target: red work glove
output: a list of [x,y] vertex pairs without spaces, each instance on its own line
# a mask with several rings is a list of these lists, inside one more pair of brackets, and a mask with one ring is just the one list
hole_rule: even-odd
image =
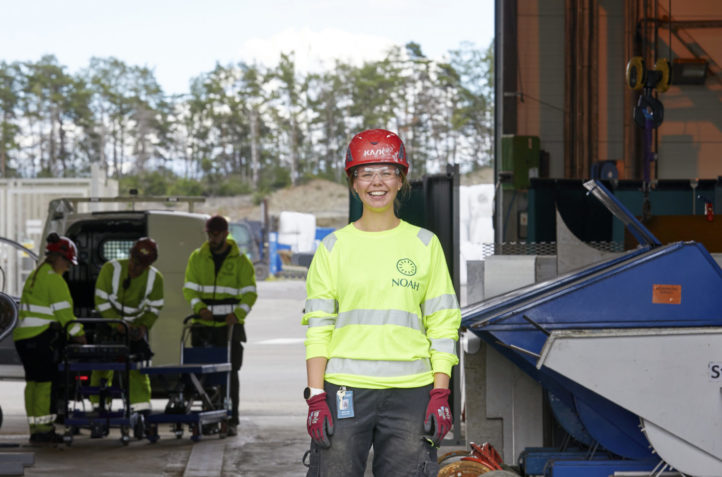
[[326,401],[327,394],[325,392],[307,399],[309,409],[307,421],[307,430],[313,441],[320,447],[325,448],[329,448],[331,444],[328,436],[333,435],[333,421],[330,410]]
[[424,425],[424,429],[426,433],[433,436],[433,440],[436,446],[439,446],[441,441],[452,427],[452,417],[448,401],[451,390],[447,389],[436,388],[430,391],[430,400],[427,407]]

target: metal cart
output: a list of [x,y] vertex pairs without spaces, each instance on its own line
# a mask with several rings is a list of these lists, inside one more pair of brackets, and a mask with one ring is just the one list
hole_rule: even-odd
[[[133,369],[139,369],[143,366],[132,353],[129,338],[129,328],[123,320],[113,320],[94,318],[81,318],[67,324],[64,335],[67,336],[67,327],[79,322],[86,327],[86,336],[91,336],[92,343],[86,344],[65,343],[61,348],[62,358],[58,368],[64,373],[65,427],[64,442],[71,446],[75,432],[82,428],[90,429],[93,437],[105,437],[111,428],[119,428],[121,432],[121,441],[123,445],[129,445],[131,428],[137,440],[144,436],[143,416],[131,411],[129,389],[129,372]],[[103,371],[114,371],[114,382],[103,382],[97,386],[89,386],[90,373],[94,370]],[[101,336],[108,337],[108,333],[88,333],[89,329],[103,329],[115,325],[124,327],[125,332],[120,340],[97,338]],[[99,396],[98,408],[94,408],[85,401],[92,395]],[[114,408],[112,404],[119,399],[121,404],[119,408]]]
[[226,438],[230,413],[229,384],[231,367],[229,343],[224,347],[187,347],[193,325],[189,322],[198,315],[190,315],[184,319],[180,347],[180,365],[147,366],[139,371],[143,373],[156,376],[161,379],[165,377],[179,377],[177,389],[169,396],[168,404],[163,412],[151,413],[146,420],[148,440],[155,442],[159,439],[158,424],[170,423],[177,439],[183,436],[183,427],[187,425],[193,441],[197,442],[209,427],[217,432],[220,438]]

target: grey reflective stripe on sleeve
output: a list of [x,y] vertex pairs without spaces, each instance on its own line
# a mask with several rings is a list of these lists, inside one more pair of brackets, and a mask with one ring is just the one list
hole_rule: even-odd
[[442,310],[455,310],[460,308],[455,294],[446,294],[426,300],[421,305],[422,316],[427,316]]
[[346,374],[363,376],[386,377],[395,377],[415,375],[431,371],[431,366],[429,360],[425,358],[413,361],[360,360],[347,358],[331,358],[328,362],[326,369],[326,374]]
[[144,299],[148,299],[147,298],[151,293],[153,288],[157,273],[157,269],[154,267],[150,267],[148,272],[148,276],[146,285],[146,289],[144,295]]
[[203,301],[198,298],[193,298],[190,303],[191,307],[194,308],[196,304],[201,302]]
[[201,286],[198,284],[191,282],[186,282],[183,287],[184,288],[195,291],[201,291]]
[[324,317],[320,318],[308,318],[308,327],[329,326],[335,326],[336,317]]
[[80,325],[78,324],[73,324],[69,329],[69,334],[72,336],[79,334],[82,329]]
[[237,307],[245,311],[247,315],[250,311],[250,308],[248,304],[242,303]]
[[134,314],[139,312],[139,308],[125,305],[117,301],[116,297],[111,296],[109,301],[116,310],[121,311],[122,309],[123,314]]
[[341,328],[347,325],[394,325],[414,329],[418,331],[422,331],[422,325],[417,315],[403,310],[353,310],[346,312],[340,313],[336,321],[336,329]]
[[35,313],[39,313],[49,315],[53,315],[53,312],[51,308],[42,306],[23,303],[19,306],[21,310]]
[[307,299],[305,303],[304,312],[307,313],[315,312],[319,311],[331,314],[337,313],[338,309],[338,302],[334,299]]
[[45,326],[54,321],[56,321],[52,318],[28,317],[24,317],[18,321],[17,327],[20,328],[32,327]]
[[452,354],[456,354],[456,344],[455,340],[447,338],[442,339],[431,339],[431,349],[441,352]]
[[257,293],[256,287],[254,286],[248,286],[244,287],[239,290],[239,294],[243,294],[251,292],[256,293]]
[[117,296],[119,290],[120,282],[120,276],[122,269],[120,264],[117,260],[113,260],[110,262],[113,268],[113,271],[111,283],[111,295]]
[[421,228],[416,236],[424,243],[427,247],[430,243],[433,237],[433,233],[428,230]]
[[111,304],[108,302],[107,302],[97,306],[97,310],[103,312],[101,311],[106,311],[111,308]]
[[95,293],[95,295],[103,299],[106,299],[106,301],[109,297],[108,293],[103,290],[99,288],[96,288]]
[[331,233],[327,235],[326,235],[321,242],[328,251],[330,253],[332,249],[337,240],[335,233]]
[[70,308],[70,304],[67,300],[62,302],[58,302],[51,305],[51,309],[54,311],[59,311],[61,310]]

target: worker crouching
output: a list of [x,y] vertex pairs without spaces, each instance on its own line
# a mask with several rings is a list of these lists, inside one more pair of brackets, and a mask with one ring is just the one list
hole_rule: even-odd
[[[132,246],[128,259],[118,259],[109,261],[104,264],[96,281],[95,298],[96,310],[104,319],[123,320],[128,327],[118,324],[113,331],[115,335],[129,332],[130,352],[139,360],[148,360],[152,355],[148,339],[149,331],[157,320],[164,303],[163,275],[152,264],[158,259],[158,246],[152,238],[144,237],[137,240]],[[149,376],[132,369],[129,374],[129,394],[131,410],[146,414],[150,411],[151,399],[151,388]],[[105,382],[111,384],[114,372],[94,370],[91,375],[91,386],[98,386]],[[94,405],[99,405],[99,399],[97,395],[89,398]]]

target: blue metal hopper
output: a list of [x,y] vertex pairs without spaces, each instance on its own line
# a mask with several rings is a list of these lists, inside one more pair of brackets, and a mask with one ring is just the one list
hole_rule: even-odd
[[[588,332],[616,330],[659,330],[722,327],[722,271],[704,247],[694,242],[676,243],[663,246],[640,222],[597,181],[589,181],[584,185],[617,216],[640,242],[640,247],[611,260],[584,268],[545,282],[518,289],[462,310],[462,325],[472,331],[517,365],[561,401],[574,415],[566,425],[562,417],[560,424],[579,433],[579,421],[589,436],[606,449],[621,457],[647,461],[655,458],[653,449],[640,424],[640,415],[628,409],[590,389],[589,384],[552,370],[541,359],[545,344],[561,332]],[[590,376],[613,373],[618,371],[592,362],[586,370]]]

